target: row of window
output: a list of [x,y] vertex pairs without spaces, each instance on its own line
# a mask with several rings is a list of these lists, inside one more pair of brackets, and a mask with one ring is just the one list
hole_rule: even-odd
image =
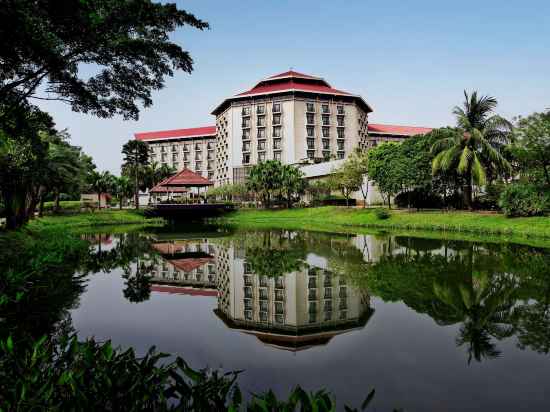
[[[309,125],[315,125],[315,114],[313,113],[306,113],[306,124]],[[330,120],[330,115],[326,114],[322,114],[321,117],[322,125],[325,126],[329,126],[331,125]],[[338,115],[337,118],[337,127],[344,127],[345,125],[345,117],[342,115]]]
[[[257,143],[257,150],[260,151],[264,151],[267,149],[267,145],[266,140],[258,140]],[[273,150],[281,150],[282,146],[281,139],[273,139]],[[242,147],[242,151],[245,152],[249,152],[251,149],[251,142],[249,141],[244,141]]]
[[[309,113],[315,113],[315,104],[311,102],[307,102],[306,105],[306,111]],[[330,114],[330,108],[329,104],[322,104],[321,107],[321,113],[324,114]],[[337,114],[340,115],[344,115],[345,113],[344,106],[342,105],[337,105]]]
[[[307,148],[310,150],[315,150],[315,139],[313,138],[307,138]],[[325,150],[330,150],[330,139],[322,139],[322,149]],[[344,151],[345,149],[344,145],[344,141],[338,140],[337,143],[337,149],[340,151]]]
[[[183,151],[186,152],[190,151],[191,147],[193,147],[192,143],[184,143],[183,146]],[[195,143],[194,148],[197,152],[202,150],[203,143]],[[215,146],[214,142],[208,142],[207,145],[207,149],[210,150],[214,150]],[[172,145],[171,148],[171,153],[178,152],[178,149],[179,145]],[[167,146],[161,146],[160,148],[160,152],[163,153],[167,153]],[[154,150],[152,146],[150,149],[150,153],[154,153]]]
[[[274,102],[272,106],[272,113],[281,113],[281,103],[277,102]],[[256,112],[258,115],[262,115],[266,113],[266,107],[263,105],[258,105],[256,108]],[[251,107],[247,106],[242,108],[242,116],[250,116],[251,112]]]
[[[258,116],[256,122],[256,126],[259,127],[265,127],[266,125],[266,120],[265,116]],[[243,129],[247,129],[251,127],[251,119],[248,117],[244,117],[242,120],[242,127]],[[281,125],[281,114],[273,114],[272,121],[272,125]]]
[[[269,318],[269,315],[267,311],[259,311],[259,318],[260,322],[268,322]],[[253,312],[251,309],[244,311],[245,320],[249,321],[253,321]],[[284,314],[276,314],[274,320],[275,318],[275,323],[284,324],[285,320]],[[317,313],[309,313],[309,323],[317,323]],[[333,312],[324,312],[324,321],[329,321],[333,320]],[[342,309],[339,313],[339,320],[347,320],[347,311]]]
[[[251,163],[251,154],[249,153],[243,153],[242,162],[243,165],[247,165]],[[267,157],[266,152],[259,152],[258,155],[258,162],[262,162],[267,160]],[[282,155],[281,151],[275,151],[277,152],[273,152],[273,160],[275,160],[282,161]]]
[[[314,126],[306,126],[306,133],[307,137],[314,137],[315,135],[315,130]],[[330,138],[330,128],[328,127],[322,127],[322,137],[325,138]],[[338,128],[337,131],[337,138],[342,139],[346,138],[345,137],[345,129],[343,128]]]

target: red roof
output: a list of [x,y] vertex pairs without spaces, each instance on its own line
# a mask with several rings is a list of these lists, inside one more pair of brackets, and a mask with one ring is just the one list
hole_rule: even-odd
[[172,259],[167,261],[178,269],[186,272],[190,272],[195,269],[203,266],[207,263],[213,261],[213,257],[208,257],[204,258],[192,258]]
[[231,100],[252,96],[275,93],[288,92],[301,92],[344,96],[354,99],[368,112],[372,112],[372,108],[360,96],[344,91],[333,88],[322,78],[292,71],[288,71],[274,75],[262,80],[249,90],[240,93],[230,98],[226,99],[214,109],[213,114],[221,112]]
[[189,191],[186,188],[182,187],[171,187],[161,186],[160,184],[155,186],[148,192],[153,193],[185,193]]
[[268,79],[273,79],[289,77],[299,77],[309,79],[314,79],[318,80],[321,78],[301,73],[291,70],[286,72],[285,72],[275,75],[268,77]]
[[160,139],[177,138],[186,138],[208,136],[216,136],[216,126],[205,126],[202,127],[179,129],[159,131],[152,132],[136,133],[134,135],[137,140],[147,141],[152,140]]
[[218,297],[218,290],[212,290],[198,289],[186,287],[169,286],[161,285],[151,285],[151,291],[156,292],[174,294],[189,295],[193,296],[197,296]]
[[209,186],[214,184],[207,179],[200,175],[186,168],[183,169],[183,170],[159,183],[156,187],[167,187],[171,189],[167,191],[176,191],[172,188],[179,187],[188,187]]
[[375,133],[381,133],[395,135],[410,136],[428,133],[433,130],[432,128],[409,126],[394,125],[378,124],[368,123],[368,131]]
[[260,84],[249,90],[239,94],[236,96],[244,96],[276,92],[289,90],[292,91],[297,91],[314,92],[328,94],[343,95],[352,96],[350,93],[335,89],[325,84],[305,83],[297,82],[291,79],[281,83],[269,84]]

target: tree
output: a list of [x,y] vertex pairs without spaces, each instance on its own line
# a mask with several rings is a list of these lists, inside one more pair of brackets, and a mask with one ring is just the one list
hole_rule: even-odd
[[291,165],[282,165],[281,176],[281,191],[283,196],[286,200],[288,209],[292,207],[292,201],[295,196],[298,196],[304,193],[306,185],[303,172],[295,167]]
[[276,193],[282,189],[283,185],[283,165],[278,160],[268,160],[253,166],[250,170],[247,182],[247,189],[258,194],[268,209],[271,204],[271,200]]
[[497,105],[497,101],[494,97],[484,96],[479,97],[475,91],[469,96],[465,90],[465,100],[462,107],[455,107],[453,112],[457,119],[457,127],[455,133],[451,136],[441,136],[432,147],[432,152],[436,155],[432,163],[433,172],[454,170],[465,179],[463,191],[465,204],[471,210],[472,206],[472,190],[474,184],[481,186],[487,183],[487,172],[503,173],[511,171],[511,166],[501,152],[502,146],[510,141],[511,123],[497,115],[492,114]]
[[134,195],[134,187],[132,183],[128,177],[123,175],[115,179],[114,184],[113,191],[119,202],[119,209],[122,209],[123,203],[124,200],[130,198]]
[[363,207],[366,207],[367,200],[368,194],[368,182],[369,181],[365,182],[365,178],[368,173],[368,153],[364,151],[358,150],[353,152],[346,162],[344,167],[345,171],[345,174],[349,174],[352,185],[358,186],[363,198]]
[[545,113],[536,113],[524,118],[519,118],[514,131],[515,143],[512,149],[520,164],[520,171],[531,183],[539,183],[550,189],[550,110]]
[[65,1],[61,7],[57,0],[5,0],[0,11],[0,36],[2,43],[0,54],[0,106],[15,107],[30,98],[62,101],[70,104],[74,111],[93,114],[104,118],[119,114],[126,118],[137,119],[139,111],[138,104],[148,107],[152,105],[151,92],[163,88],[165,76],[172,76],[174,70],[193,71],[193,61],[189,54],[176,44],[170,41],[169,34],[179,27],[188,26],[202,30],[208,28],[208,24],[172,4],[163,4],[147,0],[120,1],[106,0]]
[[148,149],[147,144],[142,141],[136,140],[131,140],[122,146],[122,154],[124,155],[123,172],[133,177],[134,185],[134,196],[135,208],[139,210],[139,193],[140,177],[144,176],[145,167],[148,165]]
[[349,198],[353,192],[360,190],[363,182],[363,175],[362,170],[356,167],[356,163],[352,162],[347,162],[333,172],[328,178],[328,182],[331,189],[340,191],[346,200],[346,206],[349,206]]
[[98,195],[98,208],[101,208],[101,198],[102,194],[110,193],[113,189],[115,177],[107,171],[102,172],[94,171],[89,175],[89,186],[91,190]]
[[369,151],[368,156],[368,176],[375,182],[383,197],[387,199],[388,205],[391,209],[391,197],[397,194],[404,188],[406,181],[403,175],[404,168],[402,167],[404,160],[400,149],[400,145],[396,143],[391,142],[379,145]]

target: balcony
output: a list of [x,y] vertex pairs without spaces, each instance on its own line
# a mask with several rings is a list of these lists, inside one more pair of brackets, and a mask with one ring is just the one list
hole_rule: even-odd
[[262,115],[265,114],[265,106],[258,106],[256,112],[258,115]]
[[313,103],[309,103],[307,104],[306,105],[306,112],[313,113],[315,113],[315,107]]
[[272,113],[281,113],[281,104],[279,103],[274,103],[272,109]]
[[339,115],[343,115],[345,114],[344,107],[342,106],[338,106],[337,109],[337,114]]
[[330,109],[328,105],[323,105],[322,108],[322,113],[325,114],[330,114]]
[[250,108],[248,107],[243,107],[242,110],[242,116],[250,116]]

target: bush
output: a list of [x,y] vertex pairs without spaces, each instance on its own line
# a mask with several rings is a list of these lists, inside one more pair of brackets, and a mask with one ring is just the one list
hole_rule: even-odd
[[499,201],[503,191],[505,187],[502,183],[493,184],[487,185],[483,194],[474,199],[473,204],[474,209],[483,210],[495,210],[499,209]]
[[536,186],[529,184],[514,183],[508,186],[501,195],[499,203],[500,206],[507,217],[533,216],[542,215],[550,206],[550,200],[549,196],[541,192]]
[[374,213],[378,220],[385,220],[390,218],[390,214],[388,210],[381,208],[377,209],[376,209]]
[[399,193],[395,198],[394,201],[397,206],[401,208],[405,208],[410,207],[418,209],[438,209],[443,207],[443,201],[440,196],[434,193],[429,190],[422,188],[416,188],[416,189],[406,192]]

